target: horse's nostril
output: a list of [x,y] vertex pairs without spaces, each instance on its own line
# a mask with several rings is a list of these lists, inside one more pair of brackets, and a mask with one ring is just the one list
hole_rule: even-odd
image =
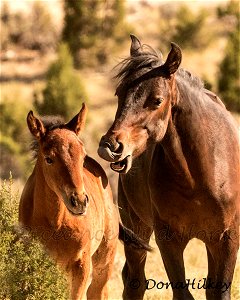
[[123,144],[121,142],[117,142],[118,147],[116,148],[115,148],[114,152],[118,154],[122,153],[123,151]]
[[123,149],[123,144],[121,142],[117,142],[117,140],[115,143],[107,142],[103,143],[105,144],[103,145],[111,150],[111,152],[117,153],[119,153],[117,154],[122,153]]
[[104,145],[104,147],[109,148],[112,152],[113,147],[114,148],[113,144],[109,143],[110,142],[105,142]]

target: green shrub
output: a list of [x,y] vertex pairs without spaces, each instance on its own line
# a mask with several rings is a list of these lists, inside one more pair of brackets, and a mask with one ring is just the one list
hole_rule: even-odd
[[113,52],[115,46],[121,44],[125,38],[128,31],[128,27],[125,22],[125,0],[113,0],[109,1],[89,0],[84,0],[74,1],[64,0],[64,26],[62,36],[63,41],[67,43],[74,59],[74,63],[75,67],[80,68],[86,66],[90,66],[92,67],[99,63],[103,64],[107,62],[108,54]]
[[42,92],[41,99],[38,94],[35,94],[34,104],[39,114],[46,115],[59,115],[67,119],[68,119],[78,112],[82,102],[86,102],[87,98],[85,90],[81,82],[80,78],[75,71],[73,67],[73,63],[71,55],[66,44],[60,44],[58,52],[58,58],[49,68],[47,74],[47,81],[46,86]]
[[228,109],[233,111],[240,112],[240,56],[240,47],[239,49],[240,41],[240,20],[239,5],[234,1],[230,1],[228,5],[224,8],[226,9],[219,10],[219,15],[226,18],[227,16],[232,18],[232,20],[236,20],[231,24],[233,25],[230,32],[228,32],[228,41],[226,46],[225,55],[222,61],[219,66],[218,87],[219,92]]
[[[9,178],[9,170],[12,172],[15,178],[20,178],[18,177],[26,178],[28,171],[29,167],[28,156],[28,147],[27,138],[28,134],[26,122],[27,108],[23,105],[19,105],[17,109],[13,109],[17,103],[21,103],[20,91],[16,91],[12,93],[11,92],[11,96],[3,96],[3,100],[0,104],[0,112],[1,110],[0,119],[0,133],[1,137],[0,142],[0,166],[1,164],[0,173],[0,178],[5,179]],[[18,96],[14,97],[16,93]],[[11,99],[8,97],[12,97]]]
[[233,111],[240,112],[240,76],[239,72],[240,68],[240,55],[239,46],[240,40],[239,35],[240,37],[240,32],[237,27],[236,30],[230,35],[229,40],[227,44],[225,57],[221,63],[219,69],[219,73],[218,88],[223,100],[225,103],[228,109]]
[[0,299],[11,300],[37,300],[41,299],[48,300],[65,300],[69,299],[67,283],[66,278],[53,261],[47,255],[39,242],[35,240],[17,226],[18,220],[19,195],[13,192],[13,182],[11,178],[8,183],[4,182],[1,186],[0,193],[0,238],[1,242],[0,251]]
[[207,11],[204,9],[199,10],[198,13],[194,13],[187,5],[181,5],[176,14],[176,24],[174,29],[174,33],[171,38],[174,41],[179,44],[182,48],[186,48],[199,49],[206,47],[212,40],[212,36],[209,32],[206,25]]

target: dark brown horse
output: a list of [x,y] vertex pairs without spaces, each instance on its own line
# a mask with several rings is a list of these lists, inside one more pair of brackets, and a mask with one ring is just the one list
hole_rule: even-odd
[[[116,92],[118,99],[118,107],[114,121],[106,135],[102,137],[98,151],[100,156],[111,163],[111,168],[120,173],[119,182],[119,204],[124,225],[131,226],[134,231],[148,241],[154,230],[157,244],[160,250],[169,280],[173,284],[180,284],[180,288],[173,290],[173,299],[194,299],[186,286],[183,252],[190,239],[195,237],[202,240],[206,245],[208,260],[208,276],[206,284],[206,297],[211,300],[230,299],[230,287],[234,271],[239,243],[238,218],[240,190],[240,163],[238,133],[233,119],[218,97],[204,88],[200,80],[179,67],[182,56],[180,48],[173,43],[165,63],[162,60],[162,56],[149,47],[143,46],[136,37],[132,36],[130,57],[124,61],[118,75],[119,83]],[[124,290],[123,299],[142,299],[145,291],[145,279],[144,268],[146,257],[146,251],[136,251],[125,245],[126,261],[123,271]],[[133,289],[131,282],[137,278],[140,284],[138,289]]]
[[32,174],[25,185],[20,201],[19,218],[20,223],[40,239],[51,255],[69,273],[71,282],[71,294],[73,300],[85,298],[92,299],[107,299],[107,282],[111,273],[117,244],[118,236],[123,237],[128,236],[128,242],[137,247],[145,246],[137,239],[132,240],[128,230],[119,223],[119,216],[116,206],[113,202],[111,191],[104,171],[96,161],[86,155],[83,143],[78,137],[84,126],[86,115],[86,108],[84,104],[81,111],[68,124],[48,122],[46,125],[31,112],[27,115],[28,128],[37,141],[35,144],[37,161]]

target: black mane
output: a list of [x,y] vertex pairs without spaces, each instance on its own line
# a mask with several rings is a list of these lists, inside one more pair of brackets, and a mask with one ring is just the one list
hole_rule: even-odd
[[[146,73],[151,69],[163,65],[164,63],[161,52],[158,52],[148,45],[142,45],[143,52],[139,55],[135,56],[130,56],[124,59],[115,67],[120,69],[119,70],[115,77],[118,81],[118,86],[128,81],[129,77],[138,70],[142,69],[147,68]],[[197,77],[188,71],[180,67],[177,72],[177,81],[183,81],[183,80],[187,81],[190,85],[200,89],[204,87],[203,82]]]

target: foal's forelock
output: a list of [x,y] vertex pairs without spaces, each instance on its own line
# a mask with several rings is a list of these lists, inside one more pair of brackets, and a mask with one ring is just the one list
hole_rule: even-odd
[[[60,116],[43,116],[41,119],[45,127],[48,132],[53,130],[57,128],[61,128],[65,123],[63,118]],[[30,149],[32,152],[32,156],[34,160],[37,158],[39,150],[39,143],[34,137],[30,144]]]

